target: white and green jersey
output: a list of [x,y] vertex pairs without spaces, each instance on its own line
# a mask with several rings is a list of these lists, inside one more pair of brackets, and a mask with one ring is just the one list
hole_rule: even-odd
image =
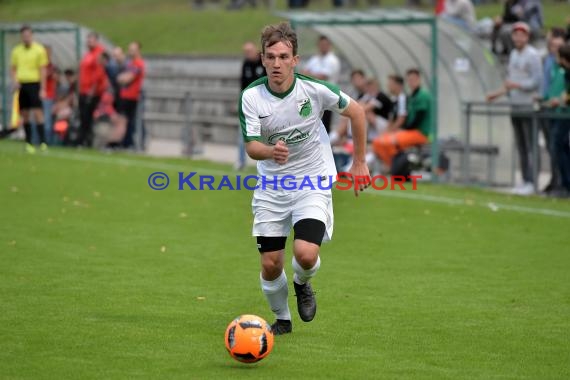
[[260,160],[257,164],[259,176],[275,176],[292,175],[297,178],[307,176],[331,176],[336,179],[336,171],[329,138],[321,119],[324,110],[330,110],[341,114],[348,106],[350,98],[335,85],[296,73],[294,82],[290,89],[284,93],[274,93],[269,87],[267,77],[263,77],[254,82],[242,92],[239,104],[239,114],[242,133],[246,143],[255,140],[268,145],[274,145],[281,139],[287,144],[289,151],[288,163],[281,165],[272,160]]

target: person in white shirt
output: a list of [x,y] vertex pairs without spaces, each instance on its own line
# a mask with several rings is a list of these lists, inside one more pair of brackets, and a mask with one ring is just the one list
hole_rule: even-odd
[[397,74],[393,74],[388,77],[388,89],[393,101],[393,106],[387,130],[391,132],[399,130],[405,123],[407,115],[407,98],[404,89],[404,81],[403,77]]
[[[318,46],[319,54],[315,55],[309,59],[302,72],[303,74],[337,85],[339,81],[341,67],[339,58],[336,55],[332,50],[332,45],[329,39],[325,36],[321,35],[318,40]],[[322,120],[326,130],[329,134],[332,115],[331,111],[326,110],[323,115]]]
[[476,22],[475,9],[473,4],[471,0],[446,0],[444,12],[442,13],[442,17],[447,20],[461,27],[470,33],[474,30]]
[[[297,52],[297,35],[287,22],[268,26],[263,30],[261,39],[262,61],[268,75],[255,81],[242,92],[239,101],[239,117],[247,153],[252,159],[257,160],[258,184],[254,191],[252,206],[254,217],[252,233],[257,239],[257,246],[261,256],[260,285],[277,320],[272,326],[273,333],[278,335],[292,332],[291,316],[288,304],[288,285],[283,263],[286,241],[292,227],[294,231],[293,257],[292,262],[294,273],[293,283],[296,295],[299,315],[304,322],[312,321],[316,313],[316,303],[310,280],[321,266],[319,252],[321,243],[331,240],[333,228],[332,183],[337,177],[329,138],[320,119],[324,109],[332,110],[351,119],[354,144],[354,163],[349,172],[355,181],[354,188],[355,196],[370,184],[370,173],[365,162],[366,140],[366,124],[364,111],[360,105],[333,84],[293,72],[299,60]],[[303,185],[309,177],[313,186],[297,186],[293,183],[301,178]],[[359,182],[357,178],[368,179],[366,183]],[[325,189],[321,186],[324,179]]]

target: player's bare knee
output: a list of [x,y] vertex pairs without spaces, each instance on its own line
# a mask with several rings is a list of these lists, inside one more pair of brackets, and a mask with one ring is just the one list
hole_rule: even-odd
[[320,248],[317,244],[311,243],[303,240],[295,240],[294,247],[294,253],[296,261],[305,269],[313,268],[317,261]]
[[267,261],[262,263],[261,268],[261,275],[263,279],[268,281],[272,281],[279,277],[283,271],[283,263],[279,263],[272,261]]
[[262,270],[262,275],[265,280],[273,280],[279,277],[283,270],[283,259],[285,243],[285,239],[260,237],[256,240],[258,241],[258,246],[261,256],[260,258]]
[[281,252],[269,252],[262,254],[262,266],[265,268],[269,269],[282,267],[283,262],[282,255],[278,254]]

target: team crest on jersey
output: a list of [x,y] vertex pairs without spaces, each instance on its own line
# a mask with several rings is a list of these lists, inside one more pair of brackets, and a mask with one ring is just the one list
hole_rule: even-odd
[[309,98],[307,98],[296,102],[298,106],[299,115],[306,118],[307,117],[311,114],[312,110],[312,108],[311,103]]
[[305,133],[296,128],[292,131],[283,133],[276,133],[268,137],[268,144],[275,145],[279,141],[284,141],[286,144],[291,145],[299,143],[307,139],[310,135],[309,133]]
[[343,109],[347,106],[347,102],[345,98],[341,96],[339,96],[338,107],[339,109]]

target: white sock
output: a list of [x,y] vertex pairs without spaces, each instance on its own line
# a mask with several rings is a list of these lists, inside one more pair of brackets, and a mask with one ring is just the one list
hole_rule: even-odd
[[294,282],[300,285],[304,284],[313,277],[314,277],[320,266],[320,256],[318,256],[317,261],[312,268],[305,270],[296,260],[294,256],[292,260],[292,264],[294,271]]
[[260,281],[262,290],[266,297],[273,312],[276,316],[277,319],[286,320],[291,320],[291,316],[288,304],[288,293],[287,276],[284,270],[281,275],[276,279],[272,281],[268,281],[263,279],[260,272]]

